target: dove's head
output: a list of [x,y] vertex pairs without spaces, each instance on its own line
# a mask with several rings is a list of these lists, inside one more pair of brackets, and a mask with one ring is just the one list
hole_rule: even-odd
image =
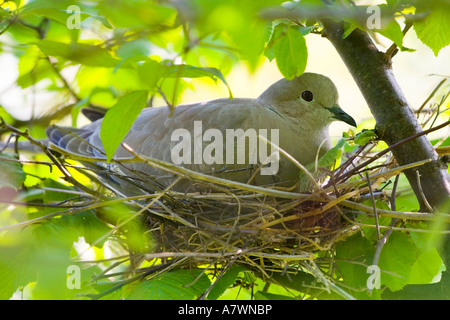
[[303,127],[316,128],[323,128],[333,121],[342,121],[352,126],[356,126],[355,120],[341,109],[338,104],[338,94],[337,89],[333,82],[328,78],[322,75],[313,73],[305,73],[291,80],[282,79],[270,86],[258,99],[260,103],[271,108],[285,118]]

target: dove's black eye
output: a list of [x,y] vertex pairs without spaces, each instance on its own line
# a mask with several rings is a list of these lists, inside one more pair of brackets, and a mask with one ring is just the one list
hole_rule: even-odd
[[304,91],[303,93],[302,91],[301,98],[304,100],[308,102],[311,102],[313,99],[313,93],[309,91]]

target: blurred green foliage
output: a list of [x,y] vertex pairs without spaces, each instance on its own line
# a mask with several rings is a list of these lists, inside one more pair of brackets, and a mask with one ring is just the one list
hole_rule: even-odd
[[[255,71],[265,59],[275,60],[282,75],[290,79],[304,72],[307,64],[308,50],[304,37],[321,33],[320,17],[324,16],[345,21],[347,36],[356,28],[366,29],[367,7],[353,5],[354,1],[326,1],[312,0],[294,1],[268,0],[250,1],[228,0],[189,0],[185,1],[117,0],[89,1],[75,0],[0,1],[0,54],[13,54],[18,62],[18,74],[15,85],[23,90],[24,96],[36,91],[50,93],[55,105],[44,107],[45,113],[28,121],[21,121],[8,114],[8,108],[0,107],[0,116],[15,127],[29,130],[37,138],[44,138],[43,129],[51,123],[72,115],[72,124],[76,125],[80,108],[85,106],[111,108],[102,136],[108,155],[112,155],[141,109],[157,98],[172,106],[177,104],[183,91],[197,78],[211,79],[226,86],[232,96],[226,77],[233,67],[243,60],[250,71]],[[207,298],[249,298],[252,291],[258,299],[321,297],[338,297],[323,289],[324,294],[307,296],[309,291],[302,286],[289,290],[277,285],[269,285],[242,267],[233,267],[217,278],[198,269],[192,271],[177,269],[153,277],[146,281],[120,282],[130,266],[129,262],[114,265],[131,253],[149,251],[153,243],[150,234],[144,230],[141,222],[130,207],[114,203],[100,207],[94,202],[78,206],[80,199],[76,188],[63,178],[51,164],[19,164],[15,155],[1,153],[0,165],[0,230],[0,299],[18,298],[35,299],[81,299],[90,297],[110,299],[193,299],[201,297],[217,279]],[[408,232],[394,231],[383,250],[378,264],[382,271],[380,290],[367,291],[367,266],[371,264],[377,241],[373,218],[360,219],[361,231],[331,250],[338,261],[327,273],[355,298],[380,299],[386,291],[399,291],[407,285],[437,283],[441,272],[445,269],[436,237],[426,231],[436,225],[423,223],[405,223]],[[450,44],[450,4],[444,0],[388,0],[380,8],[384,18],[381,28],[368,31],[381,34],[391,40],[403,51],[414,51],[403,47],[403,33],[399,23],[401,19],[412,25],[419,39],[437,55],[442,48]],[[402,193],[397,200],[397,210],[412,211],[418,204],[402,178],[399,185]],[[75,264],[81,267],[80,288],[69,288],[67,267]],[[343,155],[342,149],[355,148],[341,140],[327,160],[330,164]],[[365,144],[375,137],[372,131],[358,137],[355,143]],[[105,263],[84,264],[80,258],[86,251],[91,259]],[[90,181],[71,168],[75,177],[90,187]],[[379,222],[385,232],[392,219],[383,219]],[[143,269],[153,267],[153,262],[140,262]],[[110,268],[120,276],[104,276]],[[33,159],[44,162],[49,160],[41,156]],[[12,200],[29,205],[11,205]],[[442,297],[448,297],[448,291],[443,291]]]

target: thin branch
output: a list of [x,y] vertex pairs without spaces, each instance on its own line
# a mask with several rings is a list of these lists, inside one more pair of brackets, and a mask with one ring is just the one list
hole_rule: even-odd
[[27,130],[23,132],[7,124],[1,116],[0,118],[0,127],[5,128],[14,133],[27,139],[31,144],[36,146],[40,148],[45,154],[56,166],[64,176],[64,179],[71,183],[75,186],[88,193],[95,195],[100,198],[106,198],[100,194],[93,191],[77,181],[78,180],[74,179],[70,173],[65,167],[52,153],[46,145],[30,136]]
[[[389,226],[389,228],[383,236],[382,238],[377,241],[377,245],[374,256],[372,261],[372,265],[378,265],[379,259],[381,255],[381,252],[389,237],[392,233],[394,229],[394,227],[400,219],[394,218],[391,222]],[[396,209],[396,192],[400,175],[397,175],[395,179],[392,191],[391,198],[391,208],[394,212]]]
[[87,203],[82,205],[74,204],[67,205],[57,204],[53,204],[37,203],[25,202],[13,201],[2,199],[0,199],[0,203],[8,204],[12,205],[21,206],[33,207],[54,208],[64,209],[67,208],[86,208]]
[[434,89],[431,93],[423,103],[420,108],[415,112],[418,113],[422,112],[422,111],[426,105],[436,93],[440,88],[447,80],[445,77],[444,79],[439,82],[439,83]]
[[48,62],[52,68],[52,69],[58,77],[62,82],[64,87],[76,101],[77,102],[81,101],[82,99],[76,94],[67,81],[62,75],[58,68],[58,67],[56,64],[56,62],[52,62],[49,56],[45,55],[45,58]]
[[353,175],[354,173],[368,165],[399,146],[407,142],[415,139],[419,137],[430,133],[446,127],[450,125],[450,121],[446,121],[446,122],[439,125],[433,128],[427,130],[421,131],[407,138],[397,142],[385,149],[376,154],[370,159],[357,166],[351,170],[336,178],[337,182],[339,180],[345,179]]
[[[394,42],[388,49],[385,53],[385,58],[386,56],[387,61],[391,62],[393,57],[398,53],[398,47]],[[403,34],[404,37],[406,34],[412,26],[414,24],[410,21],[406,21],[405,27],[402,32]]]
[[[404,212],[387,210],[381,209],[377,209],[378,216],[410,220],[421,221],[419,220],[427,221],[431,221],[437,219],[441,219],[445,222],[450,222],[450,215],[442,213],[438,216],[432,213],[414,212]],[[361,213],[367,214],[371,216],[374,216],[373,208],[365,205],[348,200],[343,200],[338,203],[345,207],[357,210]]]
[[366,171],[366,178],[368,185],[369,190],[372,202],[373,212],[373,213],[375,217],[375,222],[377,234],[377,240],[380,240],[381,236],[380,238],[379,222],[376,204],[376,202],[374,198],[373,192],[370,179],[368,174]]
[[194,171],[160,160],[142,155],[137,153],[129,146],[125,144],[122,144],[124,148],[128,150],[135,157],[134,161],[138,160],[158,169],[177,175],[187,179],[200,181],[203,182],[210,182],[228,187],[240,189],[245,191],[254,192],[271,196],[295,199],[306,198],[311,199],[312,195],[284,191],[256,186],[229,180]]
[[426,206],[431,213],[433,210],[428,201],[424,193],[421,184],[420,173],[417,169],[416,171],[417,183],[420,195],[423,201],[423,202]]

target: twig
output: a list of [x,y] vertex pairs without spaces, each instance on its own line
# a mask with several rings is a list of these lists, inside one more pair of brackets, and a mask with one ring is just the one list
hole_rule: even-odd
[[370,194],[372,201],[373,213],[375,217],[375,221],[377,234],[377,240],[380,240],[381,237],[380,236],[379,224],[378,215],[377,211],[376,202],[374,198],[373,191],[371,186],[371,182],[368,174],[366,171],[366,178]]
[[219,275],[215,280],[209,287],[200,297],[198,300],[203,300],[206,298],[210,291],[211,291],[221,278],[229,269],[235,262],[236,260],[242,252],[242,250],[238,250],[232,258],[227,264],[225,268],[223,269]]
[[[430,127],[433,127],[439,116],[442,112],[445,112],[445,110],[441,112],[440,109],[443,104],[447,99],[450,95],[450,91],[448,91],[441,99],[441,100],[437,106],[436,114],[431,124],[430,123]],[[448,108],[447,109],[448,111]]]
[[55,156],[54,156],[46,145],[30,136],[27,130],[23,132],[7,124],[1,116],[0,118],[0,127],[6,128],[10,131],[14,133],[27,139],[31,144],[36,146],[40,148],[46,155],[56,166],[64,176],[66,180],[73,184],[75,186],[86,192],[94,195],[100,198],[104,198],[106,197],[89,189],[72,177],[72,176],[62,163],[61,164]]
[[[395,176],[406,170],[421,166],[432,161],[431,159],[424,160],[393,168],[387,171],[373,174],[370,176],[372,180],[377,179],[383,178],[387,180],[394,176]],[[357,186],[366,179],[361,177],[360,179],[349,181],[344,182],[336,185],[337,189],[342,189]],[[329,192],[332,190],[330,186],[326,186],[325,192]]]
[[[116,225],[102,236],[91,243],[89,248],[93,247],[94,246],[103,240],[129,222],[133,220],[151,207],[156,201],[166,193],[162,192],[147,205],[143,208],[120,223]],[[180,179],[176,179],[171,185],[169,185],[165,191],[171,189],[175,184],[179,182]],[[79,257],[85,252],[81,252],[78,256]],[[87,248],[86,251],[88,250]]]
[[287,198],[292,199],[297,199],[301,198],[310,199],[313,195],[307,194],[295,193],[260,187],[216,177],[190,170],[180,166],[136,153],[130,146],[123,144],[124,148],[126,149],[135,156],[134,161],[138,160],[156,168],[182,177],[187,179],[205,182],[211,182],[220,185],[252,192],[263,194],[270,196]]
[[[277,145],[272,142],[268,140],[263,136],[259,135],[258,138],[271,145],[271,147],[274,147],[277,151],[283,153],[281,154],[288,158],[288,160],[292,163],[304,173],[318,191],[323,191],[321,187],[313,176],[304,166],[288,153]],[[327,193],[321,192],[322,193],[327,197]]]
[[[383,236],[382,238],[377,241],[377,246],[374,255],[372,263],[372,265],[378,265],[379,259],[381,255],[381,252],[389,237],[393,231],[394,230],[394,226],[397,224],[398,220],[397,218],[393,218],[389,226],[389,228]],[[391,201],[391,208],[394,212],[396,209],[396,200],[395,202],[396,196],[396,192],[400,176],[398,174],[395,179],[392,191],[391,198],[390,203]]]
[[434,89],[428,97],[423,103],[421,106],[416,112],[418,115],[421,112],[426,105],[436,93],[440,88],[447,80],[445,77],[444,79],[439,82],[439,83]]
[[385,149],[376,154],[370,159],[357,166],[351,170],[336,178],[336,181],[345,179],[351,176],[360,169],[373,162],[397,147],[407,142],[422,136],[446,127],[450,125],[450,121],[447,121],[433,128],[419,132],[407,138],[397,142]]
[[82,100],[81,99],[73,90],[67,81],[62,75],[58,69],[56,63],[51,61],[50,57],[46,55],[45,57],[52,69],[58,77],[62,82],[64,86],[68,91],[73,98],[78,102]]
[[[398,52],[398,47],[394,42],[388,49],[385,54],[386,59],[391,63],[392,59]],[[410,21],[407,21],[405,25],[405,27],[402,32],[404,37],[406,34],[412,26],[414,24]]]
[[396,193],[400,176],[401,175],[397,175],[395,179],[394,184],[392,190],[390,199],[391,209],[395,211],[396,209]]
[[[122,281],[118,284],[100,293],[96,294],[92,294],[84,295],[94,300],[100,299],[100,298],[117,290],[127,284],[140,280],[157,271],[161,268],[165,268],[164,269],[158,272],[150,278],[153,278],[163,273],[168,271],[173,268],[177,265],[183,262],[186,258],[181,259],[181,260],[156,266],[148,271],[131,278]],[[157,267],[160,266],[162,267]]]
[[[387,210],[381,209],[376,209],[379,216],[395,218],[409,220],[421,221],[419,220],[430,221],[436,219],[437,217],[434,213],[411,212],[404,212]],[[342,206],[360,211],[362,213],[370,215],[374,215],[373,208],[365,205],[348,200],[343,200],[338,203]],[[443,219],[441,221],[450,222],[450,214],[441,213],[438,217]]]
[[167,105],[169,109],[171,115],[173,113],[174,109],[174,108],[173,104],[169,101],[167,97],[160,87],[158,85],[157,90],[158,92],[163,99],[164,101]]
[[68,205],[54,204],[37,203],[25,202],[13,201],[2,199],[0,199],[0,203],[2,203],[19,206],[37,207],[50,208],[57,208],[61,209],[70,208],[85,208],[86,204],[81,205],[73,204]]
[[417,170],[416,169],[417,184],[419,191],[419,193],[425,205],[430,212],[432,212],[434,211],[432,207],[430,205],[423,191],[420,180],[420,172]]

